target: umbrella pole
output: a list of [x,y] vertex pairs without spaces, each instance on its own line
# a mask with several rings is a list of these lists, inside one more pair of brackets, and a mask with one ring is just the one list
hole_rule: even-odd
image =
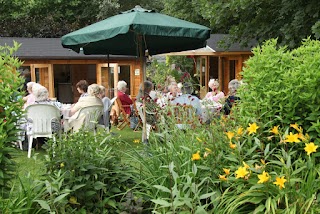
[[[143,37],[142,35],[138,35],[138,41],[139,51],[140,63],[140,67],[142,70],[143,75],[142,88],[143,93],[145,93],[144,86],[144,82],[146,79],[146,75],[145,58],[145,53],[143,53],[142,37]],[[148,140],[147,138],[146,121],[146,106],[145,99],[143,99],[143,122],[142,139],[143,143],[144,143]],[[145,94],[144,95],[145,97]]]

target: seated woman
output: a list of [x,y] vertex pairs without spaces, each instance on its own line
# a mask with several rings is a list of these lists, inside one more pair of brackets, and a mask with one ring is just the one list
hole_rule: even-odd
[[217,109],[218,108],[222,109],[221,108],[225,98],[225,94],[221,91],[219,91],[219,84],[218,80],[212,79],[211,78],[208,84],[209,88],[211,88],[212,91],[207,93],[204,99],[206,101],[215,105],[217,105]]
[[128,116],[131,112],[131,108],[130,105],[134,104],[130,97],[126,94],[127,88],[127,83],[124,81],[122,80],[118,82],[117,87],[118,91],[117,96],[120,100],[122,105],[123,105],[124,110]]
[[23,101],[25,102],[23,108],[25,109],[27,106],[35,103],[35,97],[33,93],[33,90],[36,90],[36,88],[41,86],[43,86],[39,84],[34,82],[28,82],[26,86],[27,86],[27,90],[28,94],[27,96],[23,97]]
[[104,107],[103,112],[103,114],[100,120],[99,119],[99,124],[103,125],[106,127],[104,128],[109,128],[109,130],[111,129],[110,116],[109,108],[111,104],[111,100],[107,97],[105,96],[106,92],[106,90],[104,86],[100,85],[100,93],[98,97],[101,99]]
[[70,111],[70,115],[71,117],[66,121],[64,121],[64,127],[65,131],[70,131],[68,130],[73,129],[73,131],[78,131],[82,126],[85,118],[80,115],[79,114],[81,109],[85,107],[93,106],[98,105],[103,106],[102,100],[99,97],[100,93],[100,89],[99,85],[95,84],[93,84],[88,87],[88,96],[81,97],[77,103],[72,107]]
[[[49,94],[47,88],[46,88],[43,86],[38,86],[35,88],[33,88],[33,93],[35,100],[34,104],[48,104],[56,106],[60,111],[61,109],[62,104],[61,103],[57,101],[53,101],[49,99]],[[60,131],[61,127],[60,120],[53,120],[51,123],[52,131],[56,133]],[[32,133],[32,125],[33,121],[27,121],[26,127],[27,135],[31,133]]]
[[[146,138],[144,138],[144,132],[142,138],[143,142],[145,142],[148,140],[150,131],[152,127],[156,125],[157,119],[157,114],[159,107],[152,97],[150,95],[151,90],[152,92],[153,87],[153,83],[149,81],[145,81],[143,86],[141,83],[138,94],[136,98],[136,106],[140,117],[143,122],[146,121]],[[143,100],[145,101],[146,111],[146,116],[144,120],[143,104]]]
[[237,79],[234,79],[230,81],[228,85],[229,93],[227,94],[229,94],[224,105],[223,110],[225,115],[229,115],[232,107],[235,102],[241,99],[236,95],[237,91],[241,84]]
[[81,80],[76,84],[76,88],[77,90],[80,94],[80,98],[83,97],[88,96],[87,89],[88,91],[88,82],[85,80]]

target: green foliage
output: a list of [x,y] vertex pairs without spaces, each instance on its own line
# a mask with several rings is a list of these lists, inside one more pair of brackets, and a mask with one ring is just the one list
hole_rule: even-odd
[[283,0],[248,0],[240,1],[208,0],[196,0],[199,4],[201,13],[205,19],[210,20],[210,24],[214,32],[223,33],[227,33],[233,36],[233,41],[239,41],[244,45],[253,38],[261,42],[273,38],[278,38],[281,45],[288,45],[291,49],[300,46],[303,39],[309,36],[315,37],[312,28],[319,19],[320,15],[318,12],[320,8],[320,6],[317,0],[303,1],[305,0],[295,0],[291,1]]
[[[197,82],[193,84],[197,84],[198,82],[197,80],[192,78],[194,70],[194,62],[192,58],[189,58],[185,56],[166,56],[166,62],[158,62],[158,60],[154,59],[147,67],[147,77],[151,79],[160,90],[161,86],[167,86],[166,79],[170,76],[174,78],[176,82]],[[176,65],[173,69],[172,65]]]
[[[181,130],[169,124],[173,122],[165,119],[166,127],[171,127],[165,130],[159,127],[162,131],[159,133],[151,133],[148,145],[145,145],[144,152],[140,149],[132,151],[125,150],[123,156],[126,162],[131,163],[139,173],[136,173],[137,177],[135,179],[137,184],[132,191],[137,198],[143,198],[145,210],[151,210],[155,213],[209,213],[214,205],[214,199],[220,195],[219,185],[217,180],[220,166],[225,162],[223,151],[220,147],[225,147],[225,144],[216,144],[219,140],[226,139],[221,128],[216,126],[196,127],[192,129]],[[199,152],[200,160],[193,159],[191,158]],[[152,202],[151,204],[146,202]]]
[[30,174],[26,176],[22,181],[19,177],[17,180],[18,182],[13,185],[10,192],[9,191],[8,197],[4,199],[0,197],[0,212],[5,214],[14,213],[27,213],[25,214],[39,213],[40,207],[36,200],[40,200],[45,194],[45,187],[43,183],[38,180],[34,180],[34,179]]
[[57,38],[83,27],[124,11],[131,9],[138,4],[144,6],[148,9],[162,9],[161,4],[157,1],[146,0],[141,2],[134,1],[110,0],[94,0],[90,1],[82,0],[35,0],[31,1],[27,0],[21,1],[4,0],[1,4],[0,13],[0,36],[23,37],[38,37]]
[[[257,131],[250,134],[247,129],[240,132],[235,129],[228,130],[235,134],[230,138],[230,144],[236,144],[235,148],[226,150],[226,159],[232,160],[223,167],[230,170],[229,172],[224,174],[225,178],[221,179],[221,184],[223,193],[219,199],[219,204],[214,209],[214,213],[285,213],[316,213],[319,208],[319,204],[316,199],[319,189],[319,164],[316,160],[319,155],[317,148],[308,155],[306,148],[310,141],[307,134],[302,131],[302,127],[295,126],[283,129],[279,129],[279,133],[270,133],[268,125],[259,124]],[[297,140],[296,144],[290,140],[288,132],[293,133]],[[285,179],[282,187],[274,183],[280,178]],[[267,179],[261,180],[262,173],[267,173]],[[245,173],[241,175],[240,168],[245,169]],[[269,133],[269,138],[264,138],[265,133]],[[273,138],[276,143],[272,143]]]
[[241,101],[239,105],[239,116],[245,123],[250,121],[250,118],[254,118],[264,124],[267,124],[270,128],[277,125],[283,127],[287,127],[291,124],[296,123],[305,128],[313,139],[319,143],[320,131],[320,98],[320,84],[319,86],[320,74],[319,70],[320,62],[320,41],[306,39],[301,47],[290,51],[283,47],[278,48],[276,40],[267,41],[264,45],[253,50],[254,56],[249,59],[244,69],[243,76],[244,84],[240,89],[239,94]]
[[9,182],[13,179],[15,171],[15,166],[14,162],[12,158],[15,150],[12,143],[17,142],[18,138],[18,132],[19,132],[17,124],[19,124],[19,118],[21,117],[22,111],[22,93],[19,91],[22,87],[24,80],[19,75],[16,71],[22,63],[20,60],[15,57],[13,57],[14,53],[19,47],[19,46],[16,42],[13,47],[6,46],[2,47],[0,46],[0,115],[0,194],[5,194],[9,186]]
[[200,10],[201,6],[199,2],[200,1],[194,0],[189,1],[173,0],[163,0],[164,8],[162,12],[169,15],[188,21],[207,26],[209,26],[209,20],[204,18]]
[[96,213],[102,213],[106,208],[111,213],[117,213],[121,207],[121,199],[124,195],[130,185],[132,185],[130,169],[121,163],[121,157],[112,149],[111,144],[116,141],[110,135],[106,137],[106,135],[101,133],[94,137],[92,132],[79,132],[62,138],[55,143],[50,140],[47,144],[47,150],[48,154],[46,158],[46,166],[49,174],[56,174],[60,169],[63,174],[63,179],[59,188],[72,190],[72,193],[68,193],[65,198],[69,200],[68,205],[77,211],[84,210]]

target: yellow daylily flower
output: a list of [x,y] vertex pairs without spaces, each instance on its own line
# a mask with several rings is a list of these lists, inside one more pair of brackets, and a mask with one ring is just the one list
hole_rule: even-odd
[[302,134],[304,133],[298,133],[298,138],[303,141],[307,141],[307,138]]
[[256,133],[258,128],[260,127],[256,125],[258,124],[255,123],[251,124],[249,123],[249,127],[247,129],[249,133],[249,135],[253,133]]
[[219,175],[219,179],[225,181],[227,181],[226,175]]
[[200,160],[201,159],[200,155],[200,151],[197,151],[197,153],[193,154],[191,159],[194,161],[196,160]]
[[311,142],[312,143],[306,143],[305,146],[304,150],[308,153],[306,154],[309,155],[314,152],[316,152],[316,151],[318,147],[318,146]]
[[274,126],[271,130],[270,132],[276,135],[280,134],[279,133],[279,129],[278,131],[279,126],[278,124],[278,126]]
[[290,127],[294,128],[296,130],[300,133],[303,131],[302,127],[301,127],[296,123],[294,124],[290,124]]
[[251,167],[243,161],[243,164],[246,169],[249,169]]
[[230,131],[226,132],[226,134],[229,140],[231,141],[234,136],[234,133]]
[[285,188],[284,182],[285,183],[287,181],[284,177],[285,176],[280,177],[277,177],[275,182],[272,183],[278,186],[279,186],[280,189]]
[[133,140],[134,143],[140,143],[140,140],[138,139]]
[[230,142],[229,145],[229,146],[231,149],[235,149],[237,146],[237,145]]
[[236,177],[236,179],[240,178],[244,178],[249,172],[245,167],[240,167],[235,171]]
[[292,134],[292,133],[291,131],[289,135],[286,135],[286,138],[284,142],[288,142],[291,143],[296,142],[294,143],[299,143],[300,141],[298,137],[298,134]]
[[243,134],[243,128],[241,127],[240,126],[237,130],[237,135],[240,136]]
[[259,175],[258,174],[259,181],[256,183],[264,183],[268,181],[270,177],[268,173],[264,171],[263,172],[263,173]]
[[227,176],[228,175],[230,174],[230,169],[223,168],[223,170]]

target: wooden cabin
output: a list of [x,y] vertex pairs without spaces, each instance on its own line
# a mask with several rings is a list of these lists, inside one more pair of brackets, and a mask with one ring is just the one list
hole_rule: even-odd
[[210,79],[218,79],[220,84],[220,88],[226,95],[228,92],[228,85],[229,81],[236,78],[241,79],[240,71],[241,72],[246,60],[252,55],[251,48],[257,44],[253,41],[248,44],[248,47],[242,47],[238,44],[233,44],[228,48],[224,48],[220,47],[220,42],[229,37],[225,34],[211,34],[211,37],[207,41],[207,46],[196,50],[185,51],[165,54],[166,55],[183,55],[194,58],[195,64],[195,69],[194,73],[199,77],[200,91],[200,96],[202,99],[209,90],[208,83]]
[[106,87],[106,96],[112,98],[116,93],[116,85],[119,79],[127,82],[129,91],[128,92],[133,98],[137,95],[140,83],[144,80],[139,58],[132,56],[118,56],[110,55],[109,57],[105,55],[86,55],[69,50],[62,47],[60,38],[24,38],[0,37],[0,46],[6,45],[13,46],[13,40],[22,45],[15,54],[18,58],[24,62],[19,71],[26,78],[26,83],[31,81],[39,83],[48,88],[50,97],[58,100],[63,103],[73,103],[77,101],[80,95],[75,87],[76,83],[82,79],[87,80],[89,84],[95,83],[100,84]]

